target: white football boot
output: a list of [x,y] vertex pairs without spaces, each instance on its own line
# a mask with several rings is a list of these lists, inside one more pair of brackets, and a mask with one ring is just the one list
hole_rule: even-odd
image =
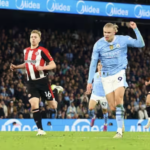
[[37,136],[46,135],[46,132],[40,129],[38,129],[38,133],[36,134]]
[[117,132],[115,136],[112,138],[122,138],[123,134],[122,136],[122,128],[118,128]]
[[146,129],[148,129],[150,126],[150,118],[148,118],[148,121],[146,126],[143,127]]

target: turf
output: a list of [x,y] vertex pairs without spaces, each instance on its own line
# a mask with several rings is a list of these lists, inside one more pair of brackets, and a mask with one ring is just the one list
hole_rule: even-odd
[[150,133],[134,132],[135,133],[129,132],[124,133],[124,135],[122,139],[115,139],[111,138],[116,134],[113,132],[47,132],[47,136],[35,136],[37,132],[0,132],[0,149],[3,150],[135,150],[150,150]]

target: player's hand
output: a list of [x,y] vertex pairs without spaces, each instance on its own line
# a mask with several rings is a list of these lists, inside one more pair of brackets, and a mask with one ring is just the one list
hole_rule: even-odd
[[133,29],[137,28],[137,26],[135,22],[131,22],[130,21],[129,26]]
[[91,91],[86,91],[85,94],[87,95],[91,94]]
[[42,66],[38,66],[35,68],[39,71],[43,71],[44,69],[44,67]]
[[87,85],[87,92],[90,93],[92,89],[92,85],[93,84],[89,83]]
[[146,86],[150,84],[150,79],[149,81],[145,81],[145,84]]
[[15,70],[16,68],[17,70],[17,66],[12,64],[10,66],[11,71]]

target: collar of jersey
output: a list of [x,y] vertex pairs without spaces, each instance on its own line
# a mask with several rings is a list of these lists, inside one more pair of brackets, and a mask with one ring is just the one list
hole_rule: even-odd
[[107,42],[105,38],[104,36],[104,39],[105,41],[111,45],[112,45],[115,40],[116,40],[116,36],[114,36],[114,38],[112,42]]
[[31,48],[30,46],[30,50],[35,50],[40,46],[35,47],[37,48],[31,49]]

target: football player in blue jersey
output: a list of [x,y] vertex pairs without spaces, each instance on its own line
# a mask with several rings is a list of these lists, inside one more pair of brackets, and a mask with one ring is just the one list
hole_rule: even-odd
[[95,44],[93,48],[92,58],[89,71],[88,83],[87,87],[87,91],[90,91],[92,88],[92,79],[93,79],[97,64],[98,60],[100,60],[102,65],[103,66],[101,71],[102,81],[103,86],[107,100],[109,104],[110,110],[111,108],[113,112],[114,106],[116,107],[116,118],[118,129],[117,127],[117,132],[114,138],[122,138],[122,129],[124,118],[124,113],[123,100],[125,89],[128,85],[127,86],[125,71],[128,63],[127,56],[127,48],[130,47],[134,47],[141,48],[145,46],[145,44],[140,32],[137,27],[136,23],[132,22],[130,22],[130,26],[134,31],[136,35],[136,39],[131,38],[130,36],[116,35],[116,34],[118,30],[118,26],[111,23],[107,23],[104,27],[103,29],[104,37],[98,40]]
[[[101,105],[104,118],[104,126],[103,131],[107,131],[107,127],[108,113],[107,111],[108,105],[105,95],[105,94],[101,80],[101,70],[102,66],[100,62],[98,62],[97,70],[99,70],[95,73],[93,83],[93,87],[91,96],[89,104],[89,108],[90,114],[92,117],[91,124],[91,128],[94,124],[94,120],[95,122],[96,117],[93,110],[98,103]],[[89,93],[88,92],[87,90],[87,93],[88,94],[91,94]]]

